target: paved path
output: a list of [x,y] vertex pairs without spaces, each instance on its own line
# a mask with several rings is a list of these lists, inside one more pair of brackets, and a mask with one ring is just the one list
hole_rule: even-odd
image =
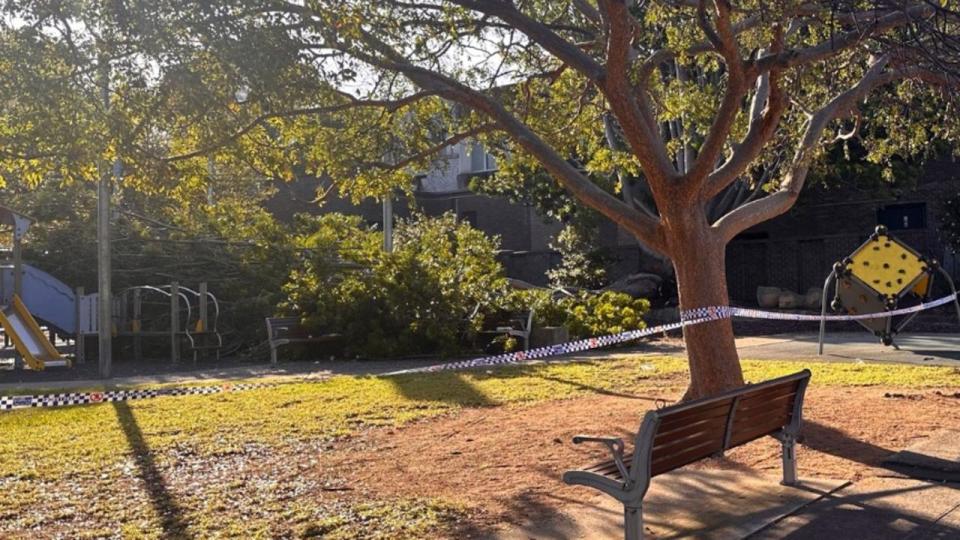
[[940,365],[960,367],[960,334],[905,334],[896,338],[899,349],[883,346],[876,338],[865,332],[843,332],[826,334],[823,356],[818,356],[817,334],[811,333],[780,334],[768,336],[737,338],[737,344],[741,357],[763,359],[812,359],[826,361],[852,361],[904,363],[924,365]]
[[[787,487],[779,484],[779,477],[765,476],[749,470],[681,470],[655,477],[643,502],[645,538],[692,538],[716,540],[737,540],[752,534],[844,486],[848,482],[833,480],[808,480],[800,487]],[[582,498],[565,502],[563,514],[514,526],[506,526],[490,535],[487,540],[561,539],[566,540],[618,539],[623,537],[623,507],[612,498],[584,488]]]
[[248,379],[269,380],[312,379],[323,379],[338,375],[374,375],[395,371],[400,368],[411,368],[435,364],[437,360],[406,360],[401,363],[394,361],[331,361],[286,363],[275,366],[264,364],[217,368],[121,377],[116,377],[107,381],[99,379],[28,381],[32,372],[20,372],[18,379],[0,383],[0,393],[10,394],[14,391],[24,391],[37,392],[52,389],[60,389],[64,390],[147,385],[163,385],[181,383],[197,383]]
[[868,478],[827,496],[750,537],[757,540],[789,539],[794,540],[845,540],[849,539],[892,540],[960,539],[960,484],[935,483],[899,478]]
[[[817,356],[817,334],[803,333],[737,338],[737,346],[742,358],[755,359],[781,359],[853,362],[857,361],[903,363],[960,367],[960,335],[946,334],[906,334],[897,339],[901,350],[883,346],[867,332],[828,333],[823,356]],[[328,361],[283,363],[278,366],[255,364],[233,367],[218,367],[167,373],[115,377],[108,382],[110,387],[261,378],[325,378],[336,375],[375,375],[397,370],[436,364],[438,359],[393,361]],[[57,389],[103,388],[106,382],[98,379],[78,378],[67,370],[63,380],[56,380],[54,370],[40,374],[26,371],[0,373],[0,392],[8,394],[17,391],[35,392]],[[612,350],[603,350],[559,357],[549,361],[560,362],[619,358],[640,355],[684,355],[683,341],[676,338],[663,338],[644,342],[635,347]]]

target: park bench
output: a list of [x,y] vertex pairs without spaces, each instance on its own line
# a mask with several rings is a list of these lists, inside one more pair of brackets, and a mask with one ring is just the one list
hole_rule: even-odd
[[[489,335],[505,335],[520,338],[523,342],[524,351],[529,350],[530,336],[533,330],[534,310],[525,311],[506,312],[496,315],[485,321],[483,327],[478,334]],[[475,314],[479,309],[474,309]]]
[[575,436],[573,443],[596,442],[606,444],[614,458],[581,470],[565,472],[562,479],[568,484],[589,486],[613,497],[624,505],[626,540],[637,540],[643,537],[642,502],[653,477],[706,458],[719,455],[727,450],[768,435],[777,438],[782,444],[783,485],[797,485],[795,445],[801,426],[803,398],[810,376],[809,369],[795,374],[744,387],[715,396],[696,400],[647,412],[635,437],[633,453],[625,455],[623,439],[608,437]]
[[267,317],[266,324],[272,364],[278,364],[277,350],[280,346],[298,343],[314,343],[327,342],[339,338],[339,334],[332,333],[318,334],[313,333],[303,326],[299,318],[295,317]]

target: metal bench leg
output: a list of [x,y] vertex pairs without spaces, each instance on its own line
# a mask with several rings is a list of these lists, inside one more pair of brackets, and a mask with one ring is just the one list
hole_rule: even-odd
[[277,365],[278,361],[277,356],[277,347],[271,344],[270,348],[271,362],[272,365]]
[[795,451],[795,437],[787,435],[781,439],[782,449],[783,477],[782,485],[794,486],[798,484],[797,477],[797,467]]
[[642,540],[643,536],[643,529],[642,506],[624,506],[625,536],[625,540]]

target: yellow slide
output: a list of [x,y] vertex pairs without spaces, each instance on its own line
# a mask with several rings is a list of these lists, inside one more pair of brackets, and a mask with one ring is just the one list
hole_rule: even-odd
[[26,363],[31,369],[38,370],[44,369],[46,363],[55,361],[60,362],[64,360],[54,346],[43,333],[37,322],[26,308],[19,296],[14,295],[11,304],[3,308],[0,312],[0,320],[6,333],[12,340],[17,350],[23,357]]

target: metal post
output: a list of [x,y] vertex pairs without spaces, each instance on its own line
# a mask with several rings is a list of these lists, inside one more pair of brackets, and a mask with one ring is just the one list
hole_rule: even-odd
[[954,283],[949,273],[944,270],[940,265],[937,265],[937,268],[945,278],[949,286],[954,297],[954,304],[958,315],[958,319],[960,319],[960,300],[957,296],[957,291]]
[[793,486],[797,484],[797,468],[795,452],[795,438],[791,435],[784,435],[781,440],[782,448],[783,481],[782,485]]
[[84,295],[84,287],[77,287],[75,291],[75,359],[78,364],[85,364],[85,338],[81,324],[82,302]]
[[215,161],[212,155],[207,156],[208,181],[206,193],[207,197],[207,204],[213,207],[214,201],[213,183],[216,171]]
[[[13,234],[13,246],[12,250],[13,262],[13,291],[16,296],[22,297],[22,260],[21,237],[19,229],[15,222]],[[24,369],[24,362],[19,352],[14,350],[14,369]]]
[[[98,311],[99,373],[102,378],[110,378],[112,373],[112,309],[111,272],[111,252],[109,223],[110,215],[111,175],[105,161],[101,162],[98,187],[97,224],[98,295]],[[104,57],[100,57],[100,79],[102,105],[105,114],[110,110],[109,80],[111,67]],[[120,162],[118,158],[114,164],[114,175],[120,176]]]
[[142,338],[141,334],[142,328],[142,314],[141,291],[138,287],[132,290],[132,301],[133,319],[131,325],[131,330],[133,334],[134,359],[137,363],[142,360]]
[[818,348],[818,355],[823,355],[823,347],[825,335],[827,298],[830,283],[835,280],[835,275],[832,271],[825,280],[823,289],[821,305],[821,317],[819,333]]
[[392,252],[393,248],[393,212],[392,197],[386,196],[383,201],[383,249],[387,252]]
[[644,537],[643,530],[642,506],[630,507],[632,506],[624,506],[624,522],[625,540],[640,540]]
[[198,331],[201,333],[207,332],[208,328],[208,290],[206,282],[201,282],[199,286],[199,311],[198,315],[199,325]]
[[22,277],[23,273],[22,264],[22,239],[17,227],[15,225],[13,236],[13,246],[12,250],[13,264],[13,283],[14,293],[22,298],[23,293],[22,288]]
[[170,300],[171,311],[170,330],[170,334],[171,362],[175,364],[179,362],[179,310],[179,283],[173,282],[170,289],[171,293]]

